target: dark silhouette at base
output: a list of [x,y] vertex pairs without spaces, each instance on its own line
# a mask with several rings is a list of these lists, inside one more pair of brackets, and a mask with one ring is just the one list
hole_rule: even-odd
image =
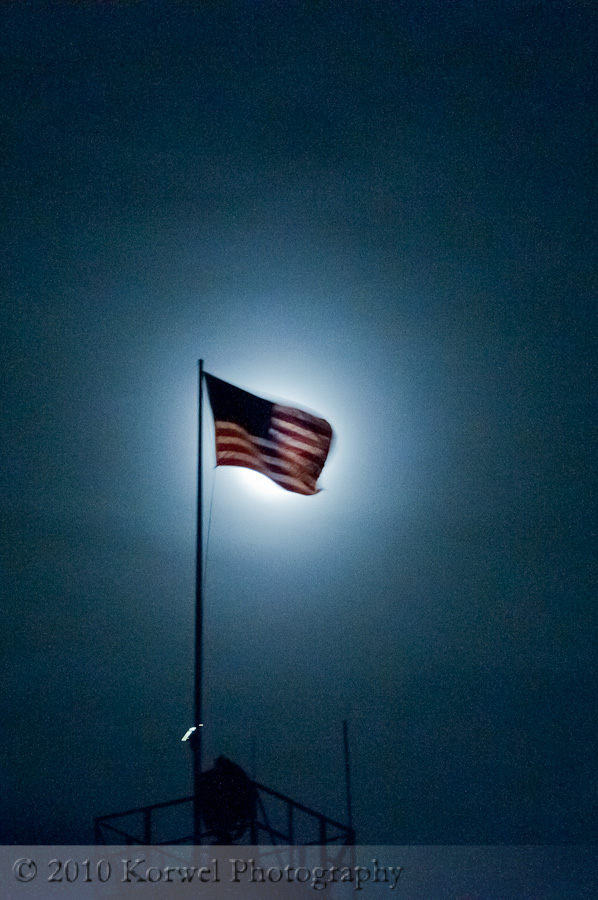
[[258,795],[256,786],[243,769],[225,756],[221,755],[215,760],[214,768],[203,773],[201,777],[200,788],[201,809],[204,823],[207,829],[214,838],[213,843],[219,845],[230,845],[239,840],[251,825],[255,818]]

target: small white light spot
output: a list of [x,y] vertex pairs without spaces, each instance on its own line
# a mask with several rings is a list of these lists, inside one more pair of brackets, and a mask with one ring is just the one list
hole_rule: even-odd
[[187,741],[191,735],[196,729],[198,727],[203,727],[203,723],[200,723],[199,726],[194,726],[189,728],[182,739],[182,741]]

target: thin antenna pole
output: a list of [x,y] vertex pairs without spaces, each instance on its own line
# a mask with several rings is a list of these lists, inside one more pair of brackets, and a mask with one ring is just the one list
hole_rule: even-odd
[[345,772],[346,788],[348,825],[353,832],[352,807],[350,773],[349,753],[348,730],[348,725],[347,720],[343,720],[343,732],[344,752]]
[[193,737],[193,792],[194,844],[201,844],[201,818],[200,785],[202,770],[202,709],[202,635],[203,615],[202,592],[202,422],[203,386],[203,360],[199,360],[198,425],[197,528],[196,563],[196,607],[195,630],[195,663],[194,686],[194,724],[196,728]]

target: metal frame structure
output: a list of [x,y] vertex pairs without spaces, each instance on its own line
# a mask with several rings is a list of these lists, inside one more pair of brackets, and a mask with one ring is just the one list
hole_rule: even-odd
[[[241,838],[234,843],[253,845],[265,844],[290,846],[347,845],[355,845],[355,833],[353,828],[336,821],[292,799],[253,780],[258,795],[255,814]],[[95,844],[145,845],[152,846],[199,843],[194,839],[193,812],[194,797],[192,796],[95,818]],[[182,836],[165,836],[157,822],[157,812],[173,809],[180,806],[180,813],[189,819],[189,832]],[[200,844],[215,843],[213,834],[207,830],[200,834]]]

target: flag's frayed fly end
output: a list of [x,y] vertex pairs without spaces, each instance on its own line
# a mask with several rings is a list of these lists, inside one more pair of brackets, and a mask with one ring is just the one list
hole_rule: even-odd
[[[189,728],[185,734],[182,739],[182,741],[188,741],[193,732],[195,732],[198,726],[194,726]],[[201,723],[198,727],[203,727]]]

